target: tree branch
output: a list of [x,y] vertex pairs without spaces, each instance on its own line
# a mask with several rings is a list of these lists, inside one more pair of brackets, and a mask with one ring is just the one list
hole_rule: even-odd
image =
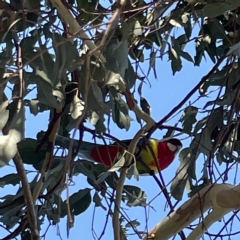
[[104,57],[101,53],[101,52],[96,50],[97,46],[96,46],[85,32],[78,23],[69,10],[61,1],[62,0],[51,0],[52,4],[56,7],[59,12],[69,26],[70,28],[70,33],[73,35],[77,35],[83,40],[90,50],[90,51],[94,51],[93,53],[98,60],[99,58],[102,63],[106,62],[105,58]]
[[[240,208],[240,201],[239,197],[240,193],[240,185],[235,186],[230,184],[224,184],[210,184],[202,189],[187,201],[180,206],[179,208],[163,219],[142,239],[145,240],[152,238],[156,240],[166,240],[172,237],[177,233],[194,221],[199,217],[202,217],[202,220],[196,227],[189,235],[185,240],[192,240],[199,239],[209,228],[212,224],[218,221],[225,215],[231,211],[235,210]],[[204,217],[203,215],[208,209],[212,209],[211,213]]]
[[[155,121],[147,114],[139,108],[130,92],[126,87],[125,89],[123,85],[120,81],[119,84],[122,91],[126,98],[127,103],[130,109],[135,113],[138,118],[144,120],[147,124],[139,130],[134,137],[130,143],[128,149],[126,156],[126,163],[125,161],[126,166],[130,165],[138,142],[142,135],[155,125]],[[123,167],[121,170],[120,176],[117,184],[116,195],[113,218],[114,240],[120,240],[120,231],[119,216],[119,212],[121,203],[123,188],[126,177],[127,172],[129,167]]]
[[[32,240],[38,240],[40,239],[38,230],[37,226],[37,222],[36,217],[32,195],[31,190],[29,185],[28,180],[24,166],[23,162],[19,153],[19,151],[13,159],[14,162],[18,173],[22,183],[23,192],[24,194],[24,198],[27,208],[27,215],[24,216],[28,218],[28,221],[31,233]],[[25,226],[27,222],[25,220]]]

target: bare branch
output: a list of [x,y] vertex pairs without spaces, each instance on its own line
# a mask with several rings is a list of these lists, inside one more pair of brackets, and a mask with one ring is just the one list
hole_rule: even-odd
[[[24,195],[24,199],[27,207],[27,215],[25,216],[26,218],[27,216],[30,229],[31,232],[32,240],[39,240],[40,238],[37,226],[37,222],[36,218],[35,209],[34,210],[35,205],[33,202],[32,194],[31,191],[26,173],[23,162],[19,153],[17,153],[15,157],[13,159],[14,162],[18,173],[22,183]],[[25,224],[27,223],[26,221]]]
[[146,240],[150,238],[154,238],[156,240],[166,240],[172,237],[199,217],[203,216],[203,213],[212,208],[212,212],[207,215],[202,220],[197,226],[189,235],[186,239],[191,240],[199,239],[209,228],[214,222],[218,221],[224,217],[228,213],[233,210],[239,209],[240,206],[239,201],[240,189],[240,185],[235,186],[230,184],[210,184],[204,188],[197,193],[168,216],[161,220],[142,240]]

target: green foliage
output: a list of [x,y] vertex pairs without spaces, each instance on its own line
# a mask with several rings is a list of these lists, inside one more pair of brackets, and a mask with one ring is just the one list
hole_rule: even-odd
[[[82,190],[80,190],[72,195],[69,199],[69,203],[71,207],[71,213],[74,215],[78,215],[85,211],[89,206],[91,202],[91,195],[90,193],[91,189],[86,188]],[[61,205],[61,212],[60,217],[63,217],[67,215],[67,205],[65,200]]]
[[123,192],[125,193],[123,197],[123,199],[127,200],[127,206],[145,206],[146,204],[146,193],[143,191],[138,187],[130,185],[125,185],[124,188]]
[[[85,131],[93,135],[93,143],[97,139],[106,144],[106,140],[116,141],[119,137],[110,135],[110,122],[123,131],[128,131],[136,121],[141,129],[143,122],[138,116],[132,118],[131,112],[135,103],[145,113],[151,117],[151,108],[148,100],[142,96],[142,88],[154,80],[149,78],[151,72],[155,78],[161,77],[161,60],[168,60],[173,74],[177,76],[187,65],[200,66],[205,59],[214,66],[187,96],[197,93],[200,100],[204,100],[205,106],[190,102],[188,97],[162,122],[158,119],[153,120],[162,123],[157,125],[168,137],[178,132],[181,138],[189,140],[189,145],[180,152],[180,164],[175,179],[171,182],[170,193],[175,199],[181,200],[186,188],[191,196],[213,180],[212,171],[213,166],[236,164],[238,160],[233,153],[240,154],[239,101],[240,86],[239,55],[239,2],[234,0],[222,1],[200,1],[190,4],[186,1],[127,1],[120,18],[111,21],[112,14],[119,6],[112,1],[88,0],[64,1],[67,6],[66,10],[75,19],[67,23],[57,6],[53,6],[51,1],[21,1],[13,0],[2,7],[0,38],[1,49],[0,56],[0,130],[4,131],[0,138],[0,167],[7,165],[18,151],[26,169],[30,169],[34,177],[29,177],[29,185],[33,193],[45,163],[46,156],[50,155],[51,160],[35,208],[40,230],[45,219],[50,219],[55,226],[65,216],[68,220],[68,228],[72,224],[69,219],[81,214],[86,211],[92,203],[110,213],[119,177],[117,167],[109,171],[105,166],[80,159],[78,151],[80,147],[87,153],[87,146],[80,145]],[[0,211],[0,221],[7,230],[12,229],[14,239],[19,234],[16,227],[22,223],[21,239],[30,239],[29,224],[23,222],[27,219],[21,176],[15,172],[0,177],[0,184],[2,188],[10,185],[19,187],[15,195],[1,196]],[[60,127],[53,137],[58,134],[55,142],[41,131],[36,139],[24,137],[25,109],[29,109],[30,113],[37,117],[39,113],[50,113],[50,119],[60,120]],[[134,185],[124,185],[122,200],[128,207],[146,207],[148,203],[145,191]],[[88,187],[78,190],[63,200],[61,194],[67,185],[66,175],[71,183],[78,175],[86,177]],[[72,155],[67,159],[70,132],[76,127],[80,130],[79,141],[73,143]],[[137,220],[129,221],[123,228],[125,237],[127,230],[138,224]],[[165,125],[174,115],[176,121],[181,123],[181,127]],[[200,158],[204,159],[200,177],[195,162]],[[27,128],[34,128],[36,123],[27,121]],[[185,79],[178,79],[174,87],[180,86]],[[90,49],[89,42],[100,47],[96,49]],[[84,122],[90,122],[92,129],[87,128]],[[158,183],[162,192],[167,191],[165,187]],[[72,25],[83,28],[79,33]],[[142,71],[143,63],[147,68],[147,72]],[[124,87],[132,98],[127,98]],[[53,125],[49,124],[48,130],[55,129]],[[83,32],[91,39],[81,37]],[[150,137],[154,129],[145,134]],[[159,102],[159,96],[154,96],[156,102]],[[121,157],[121,164],[125,161],[125,157]],[[36,151],[41,142],[45,143]],[[106,36],[105,28],[109,30]],[[169,200],[169,194],[164,195]],[[140,96],[140,101],[135,100]]]
[[193,126],[197,121],[196,116],[198,112],[198,108],[197,108],[193,106],[190,106],[184,109],[183,114],[181,120],[183,127],[184,132],[188,133],[191,132]]
[[46,151],[47,150],[46,146],[42,147],[38,153],[36,153],[36,149],[38,144],[37,140],[29,138],[25,138],[27,139],[23,140],[19,143],[18,144],[18,149],[22,159],[25,164],[31,164],[33,165],[43,161],[45,157]]

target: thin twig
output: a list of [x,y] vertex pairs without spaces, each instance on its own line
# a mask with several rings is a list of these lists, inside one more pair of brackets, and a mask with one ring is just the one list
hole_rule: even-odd
[[199,82],[184,98],[180,103],[176,106],[164,117],[154,126],[150,129],[147,135],[147,138],[150,138],[154,131],[155,133],[156,129],[161,128],[162,124],[168,120],[168,118],[172,116],[176,111],[182,107],[185,103],[200,87],[216,70],[223,61],[225,59],[225,55],[218,60],[218,61],[208,73],[204,76],[202,78]]
[[[72,136],[73,136],[70,140],[68,150],[68,155],[67,155],[65,164],[64,168],[62,172],[63,175],[67,173],[69,177],[69,181],[70,180],[71,172],[71,167],[70,169],[71,162],[74,160],[72,159],[73,153],[72,155],[73,149],[74,137],[85,116],[86,108],[87,110],[87,105],[88,93],[91,86],[91,82],[90,67],[90,58],[87,58],[86,63],[86,72],[85,85],[83,97],[83,102],[84,100],[85,105],[81,115],[77,120],[75,124],[75,128],[74,128]],[[68,212],[68,218],[70,223],[73,223],[73,220],[71,215],[71,211],[68,199],[67,198]],[[61,185],[62,185],[65,178],[63,176],[62,178]],[[68,187],[68,182],[67,184],[67,189]],[[69,198],[69,196],[66,197]]]
[[[31,233],[31,239],[34,240],[38,240],[40,239],[39,232],[37,226],[37,222],[35,213],[34,204],[30,187],[27,176],[25,170],[23,162],[19,153],[18,151],[17,153],[13,159],[17,169],[17,171],[21,179],[22,184],[23,188],[25,202],[27,207],[27,213],[28,221]],[[22,51],[20,46],[18,46],[18,59],[19,79],[20,85],[19,96],[20,98],[18,104],[18,112],[23,106],[23,97],[25,89],[25,85],[23,77],[23,72],[22,55]]]
[[37,222],[36,217],[33,200],[31,191],[26,173],[23,162],[19,153],[17,153],[13,159],[15,165],[19,176],[21,180],[24,195],[24,199],[27,207],[27,215],[24,217],[27,217],[28,221],[28,222],[25,222],[25,224],[28,223],[31,233],[31,239],[34,240],[40,240],[39,233],[37,226]]

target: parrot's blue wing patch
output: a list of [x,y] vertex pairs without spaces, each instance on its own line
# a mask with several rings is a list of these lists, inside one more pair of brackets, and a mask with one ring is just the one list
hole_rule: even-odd
[[93,162],[97,162],[89,155],[91,154],[87,151],[81,150],[81,152],[78,152],[77,156],[81,159],[84,160],[92,161]]

